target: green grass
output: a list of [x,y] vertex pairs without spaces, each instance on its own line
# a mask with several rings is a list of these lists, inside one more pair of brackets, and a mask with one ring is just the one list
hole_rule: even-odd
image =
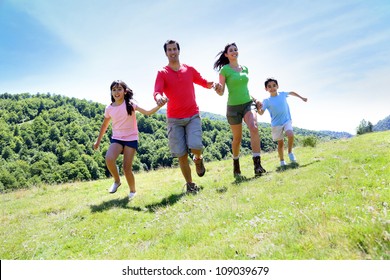
[[390,220],[388,214],[390,202],[390,131],[368,134],[350,139],[321,143],[316,147],[296,148],[295,153],[299,161],[300,166],[291,166],[283,171],[279,171],[277,153],[262,154],[262,165],[269,171],[267,175],[257,178],[253,178],[253,163],[250,157],[241,158],[241,168],[244,178],[240,181],[233,180],[231,160],[206,163],[207,174],[203,177],[193,179],[204,189],[197,195],[183,195],[184,183],[179,169],[166,169],[136,174],[138,196],[129,203],[127,199],[128,189],[125,182],[114,195],[106,192],[113,180],[104,180],[43,187],[1,194],[1,259],[80,259],[102,260],[107,259],[152,259],[156,260],[175,259],[197,260],[201,259],[236,260],[256,259],[283,260],[298,260],[319,259],[323,260],[362,259],[390,259]]

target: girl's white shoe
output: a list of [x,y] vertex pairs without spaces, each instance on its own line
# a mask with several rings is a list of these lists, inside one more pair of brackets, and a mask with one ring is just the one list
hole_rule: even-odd
[[109,191],[111,193],[115,193],[121,184],[120,182],[118,183],[114,182],[110,188]]

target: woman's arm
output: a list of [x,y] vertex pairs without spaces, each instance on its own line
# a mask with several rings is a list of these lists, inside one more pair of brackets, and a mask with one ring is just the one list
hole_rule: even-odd
[[224,76],[221,74],[219,74],[219,83],[215,85],[215,91],[216,91],[218,95],[222,96],[224,93],[226,82],[225,76]]

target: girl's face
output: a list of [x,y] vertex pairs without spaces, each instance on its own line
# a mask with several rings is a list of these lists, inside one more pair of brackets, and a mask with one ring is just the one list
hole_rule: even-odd
[[228,47],[227,52],[225,55],[229,60],[236,60],[238,57],[238,48],[236,46],[232,45]]
[[117,85],[114,85],[111,91],[111,93],[115,101],[120,101],[124,99],[125,91],[123,87],[119,84],[115,84]]

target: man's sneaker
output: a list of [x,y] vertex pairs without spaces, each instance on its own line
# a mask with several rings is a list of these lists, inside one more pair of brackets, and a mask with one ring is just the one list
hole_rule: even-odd
[[111,193],[115,193],[121,184],[120,182],[118,183],[114,182],[110,188],[109,191]]
[[203,163],[203,158],[197,159],[194,156],[193,160],[196,166],[196,171],[198,176],[201,177],[204,175],[206,171]]
[[129,200],[131,200],[135,197],[137,193],[135,192],[130,192],[128,196]]
[[296,161],[296,159],[293,153],[289,153],[288,155],[291,162],[295,163]]
[[255,176],[259,176],[263,174],[264,173],[266,173],[266,171],[261,165],[261,160],[260,156],[255,156],[257,157],[253,157],[254,169]]
[[234,171],[233,169],[234,177],[239,176],[241,175],[240,166],[239,159],[233,159],[233,163]]
[[189,193],[194,194],[198,193],[199,191],[199,190],[198,186],[194,183],[186,183],[186,191],[189,195]]
[[285,167],[286,166],[286,162],[283,160],[281,161],[280,162],[280,167]]

